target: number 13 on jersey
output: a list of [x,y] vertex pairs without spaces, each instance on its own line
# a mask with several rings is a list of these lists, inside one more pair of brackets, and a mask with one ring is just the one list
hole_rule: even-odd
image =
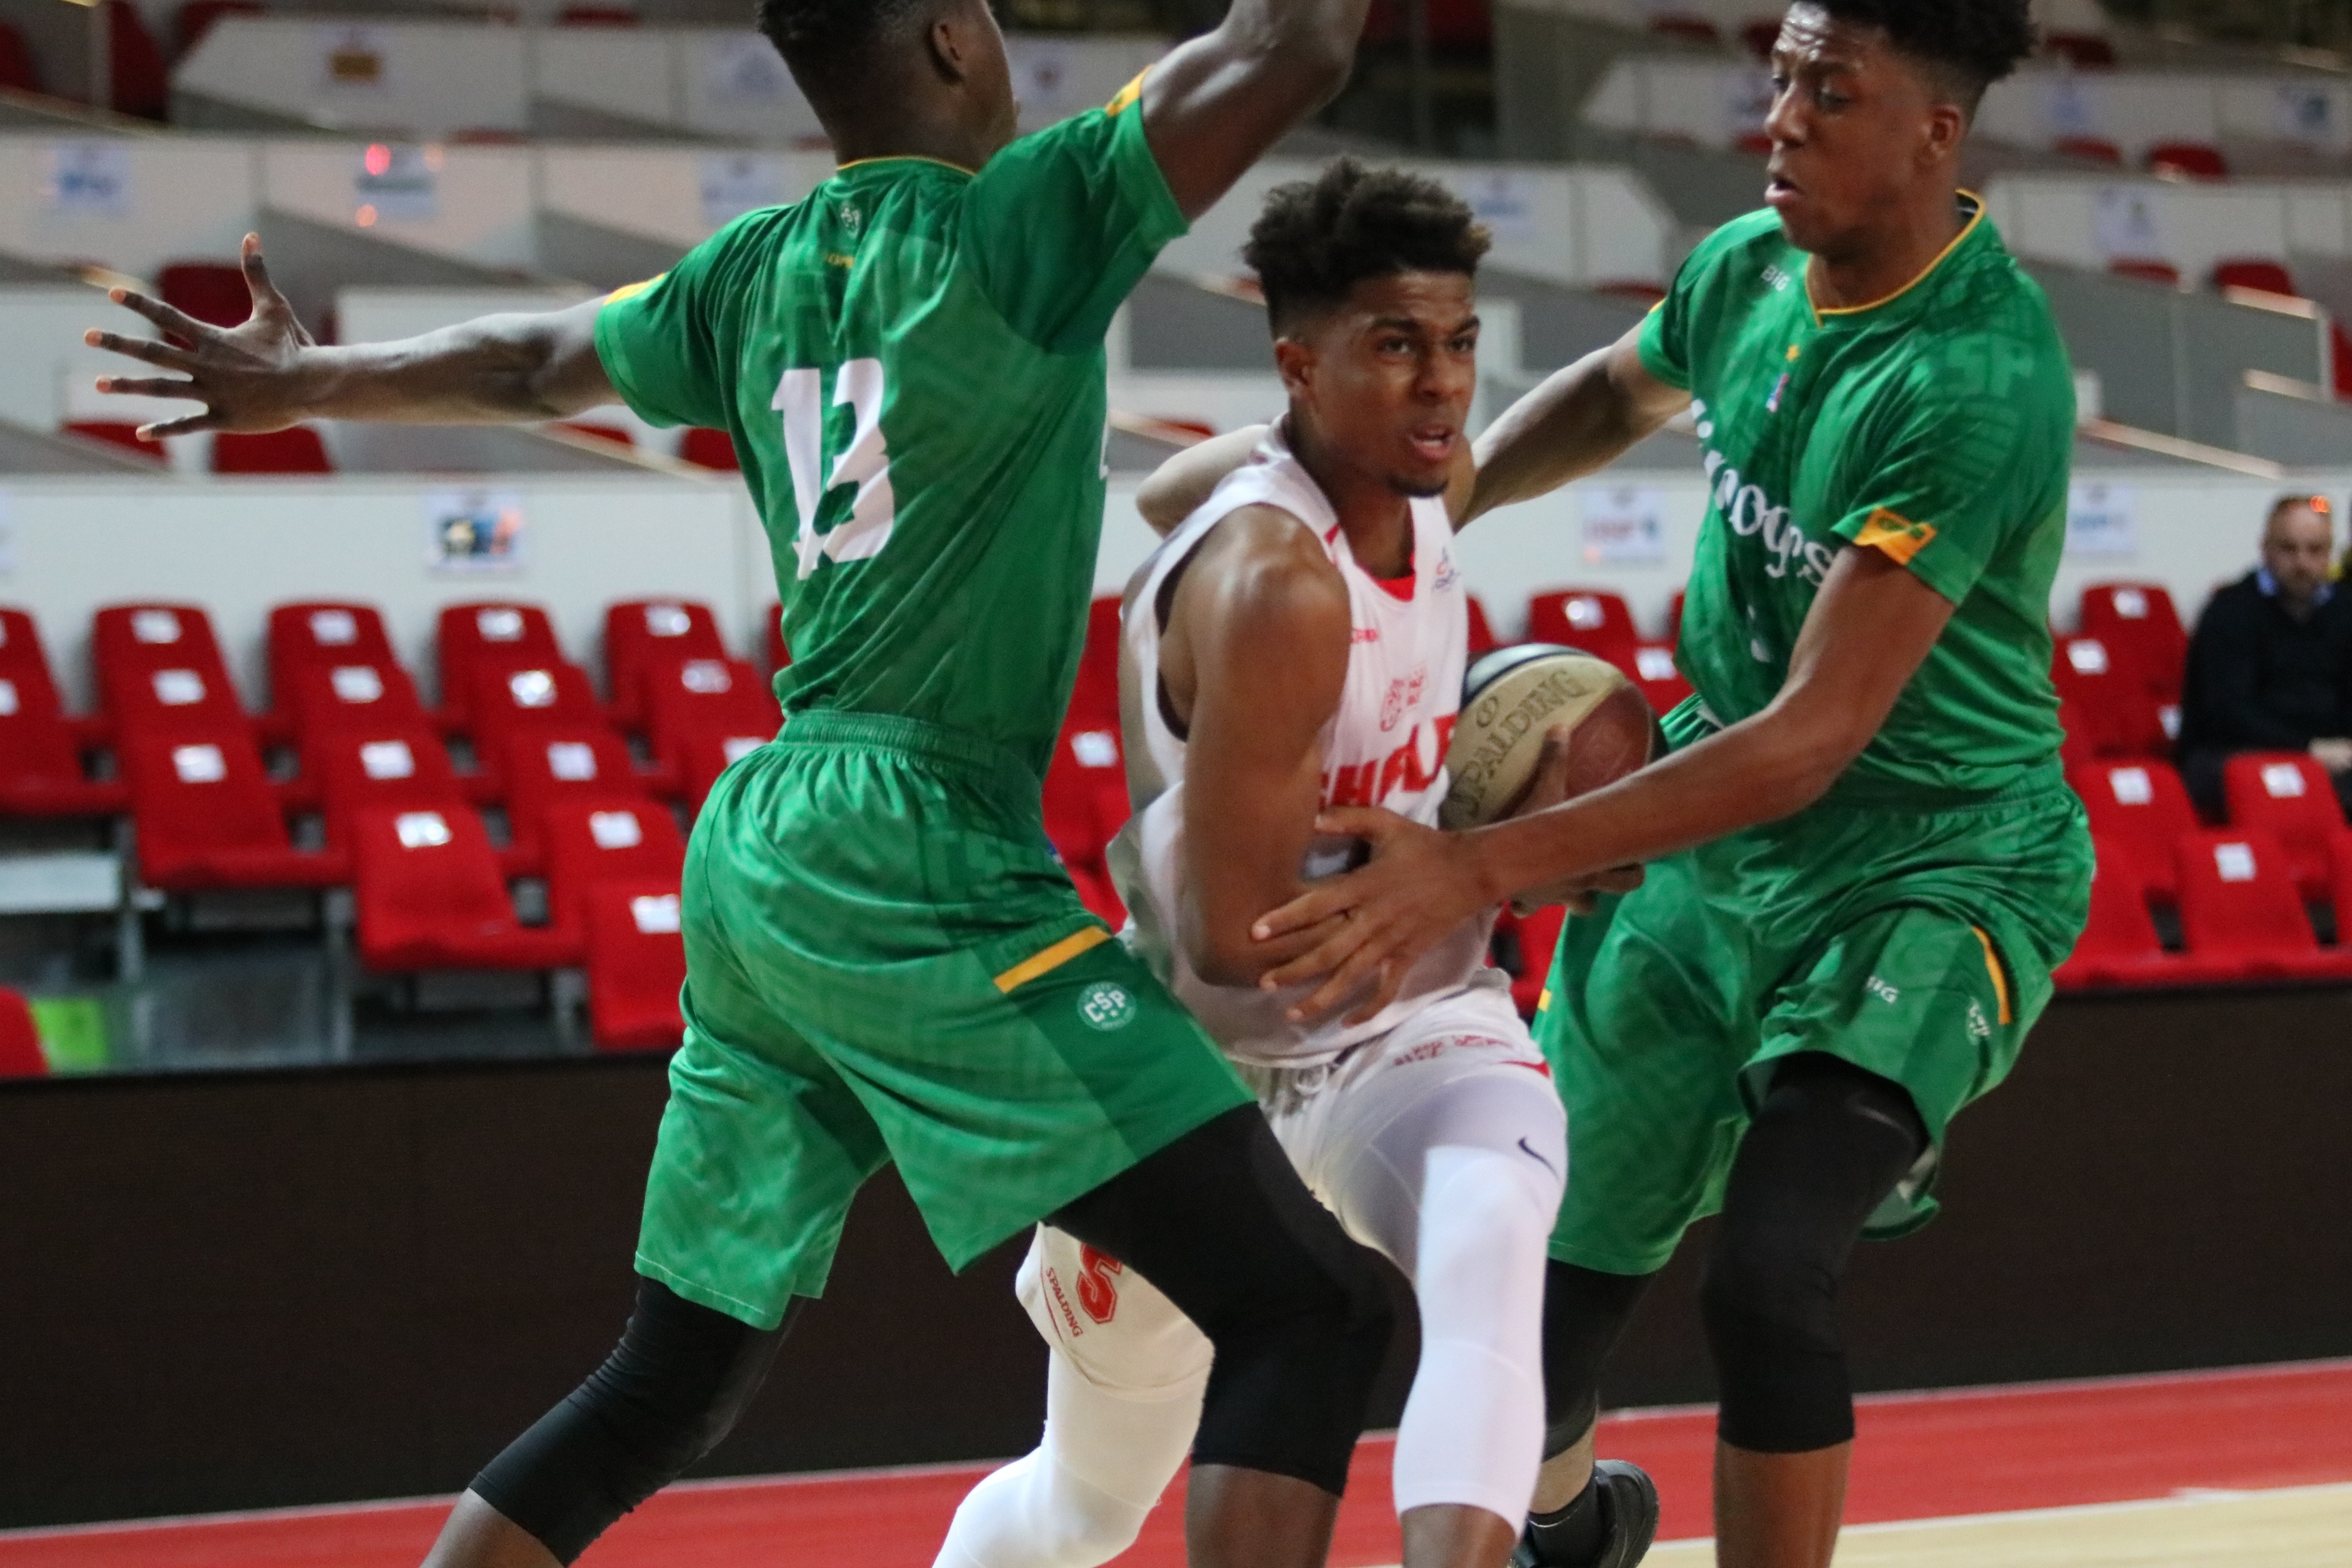
[[[823,557],[843,562],[868,559],[881,552],[895,525],[895,498],[889,477],[888,456],[879,420],[885,395],[885,369],[877,358],[845,361],[835,373],[831,406],[847,406],[853,413],[851,435],[845,448],[828,454],[824,370],[814,367],[784,370],[770,405],[782,416],[782,430],[799,520],[796,547],[798,579],[810,578]],[[820,531],[820,515],[837,489],[855,485],[845,515],[830,529]]]

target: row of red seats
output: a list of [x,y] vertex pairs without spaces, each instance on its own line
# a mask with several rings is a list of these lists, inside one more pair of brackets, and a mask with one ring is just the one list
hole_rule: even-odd
[[[2174,847],[2174,878],[2184,951],[2164,949],[2147,904],[2117,868],[2132,863],[2122,850],[2101,846],[2088,925],[2074,953],[2053,976],[2061,989],[2290,980],[2352,980],[2352,944],[2320,945],[2292,870],[2290,858],[2270,834],[2233,830],[2185,833]],[[2352,932],[2352,834],[2332,841],[2335,925],[2338,933]]]
[[[2297,752],[2247,752],[2225,763],[2223,778],[2229,830],[2265,834],[2279,850],[2284,873],[2305,900],[2324,903],[2336,891],[2338,843],[2350,831],[2330,774],[2314,757]],[[2179,903],[2175,847],[2203,827],[2174,768],[2158,760],[2087,764],[2070,770],[2070,781],[2085,804],[2095,835],[2102,840],[2118,879],[2145,899],[2163,907]]]
[[[145,883],[173,892],[259,887],[355,887],[361,955],[372,969],[589,966],[591,1025],[606,1044],[675,1035],[676,901],[682,840],[657,793],[682,794],[690,808],[729,762],[773,735],[781,719],[763,680],[727,654],[706,606],[657,600],[613,605],[605,627],[614,700],[608,710],[561,651],[543,609],[514,603],[453,605],[441,616],[439,650],[447,703],[428,712],[394,656],[380,616],[365,605],[298,604],[272,612],[268,648],[276,710],[257,721],[239,708],[207,617],[193,605],[113,605],[94,618],[93,648],[107,714],[101,721],[67,720],[29,616],[0,610],[0,808],[50,816],[131,811]],[[506,879],[536,873],[548,878],[551,921],[541,929],[518,921]],[[274,784],[260,760],[264,731],[297,748],[301,774]],[[104,739],[114,744],[123,782],[91,782],[78,753]],[[287,819],[301,808],[321,814],[325,847],[298,848]],[[443,732],[470,734],[483,768],[461,776],[442,742]],[[503,801],[512,842],[494,851],[476,804]],[[658,766],[639,768],[620,730],[646,735]],[[772,616],[771,655],[785,657]]]
[[[308,426],[296,426],[278,431],[261,433],[218,433],[210,437],[208,471],[221,475],[331,474],[337,470],[320,433]],[[77,420],[60,426],[68,434],[126,451],[160,465],[166,459],[160,444],[141,438],[137,423],[109,420]],[[719,471],[738,471],[739,463],[730,437],[722,430],[696,427],[683,432],[677,455],[681,461]],[[625,447],[634,445],[628,432],[613,426],[566,424],[566,430]],[[220,310],[205,315],[181,301],[174,301],[203,321],[221,321]],[[241,310],[226,322],[233,325],[244,319]]]
[[47,1076],[48,1068],[30,1005],[20,994],[0,987],[0,1079]]

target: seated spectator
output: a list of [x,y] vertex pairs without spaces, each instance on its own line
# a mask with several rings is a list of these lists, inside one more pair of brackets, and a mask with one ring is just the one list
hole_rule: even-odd
[[2178,750],[2183,779],[2199,808],[2218,819],[2223,810],[2222,764],[2231,753],[2248,751],[2307,751],[2331,773],[2348,813],[2352,813],[2352,592],[2329,579],[2333,544],[2332,509],[2323,497],[2288,497],[2273,505],[2264,531],[2260,568],[2216,592],[2197,623],[2188,658]]

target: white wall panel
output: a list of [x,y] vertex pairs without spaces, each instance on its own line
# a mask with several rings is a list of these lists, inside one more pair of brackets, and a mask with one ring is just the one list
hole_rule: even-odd
[[412,214],[384,201],[363,184],[367,143],[277,141],[262,145],[262,189],[264,205],[305,218],[487,266],[529,268],[535,258],[531,218],[536,204],[535,152],[521,146],[424,146],[418,152],[435,184],[429,213]]
[[[257,195],[257,150],[245,140],[180,135],[113,139],[65,137],[14,131],[0,136],[0,251],[47,261],[92,261],[149,279],[165,261],[233,258],[240,237],[253,226]],[[122,174],[118,201],[97,204],[60,199],[55,181],[60,159],[71,161],[93,140],[107,149],[99,155]]]

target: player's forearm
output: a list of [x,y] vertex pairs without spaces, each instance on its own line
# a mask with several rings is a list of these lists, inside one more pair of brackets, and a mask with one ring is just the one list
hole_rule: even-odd
[[574,312],[486,317],[402,341],[307,349],[294,370],[301,384],[301,402],[312,417],[424,424],[528,423],[564,417],[616,399]]
[[1464,838],[1478,875],[1498,900],[1623,865],[1646,862],[1713,839],[1793,815],[1818,801],[1867,742],[1869,736],[1841,725],[1811,721],[1769,709],[1610,785],[1550,809],[1472,831]]
[[1213,437],[1168,458],[1138,488],[1136,508],[1149,526],[1163,537],[1207,500],[1225,476],[1246,461],[1269,427],[1260,423]]
[[1559,370],[1506,410],[1476,442],[1477,474],[1465,518],[1540,496],[1607,466],[1671,417],[1671,409],[1645,409],[1612,372],[1612,344]]

